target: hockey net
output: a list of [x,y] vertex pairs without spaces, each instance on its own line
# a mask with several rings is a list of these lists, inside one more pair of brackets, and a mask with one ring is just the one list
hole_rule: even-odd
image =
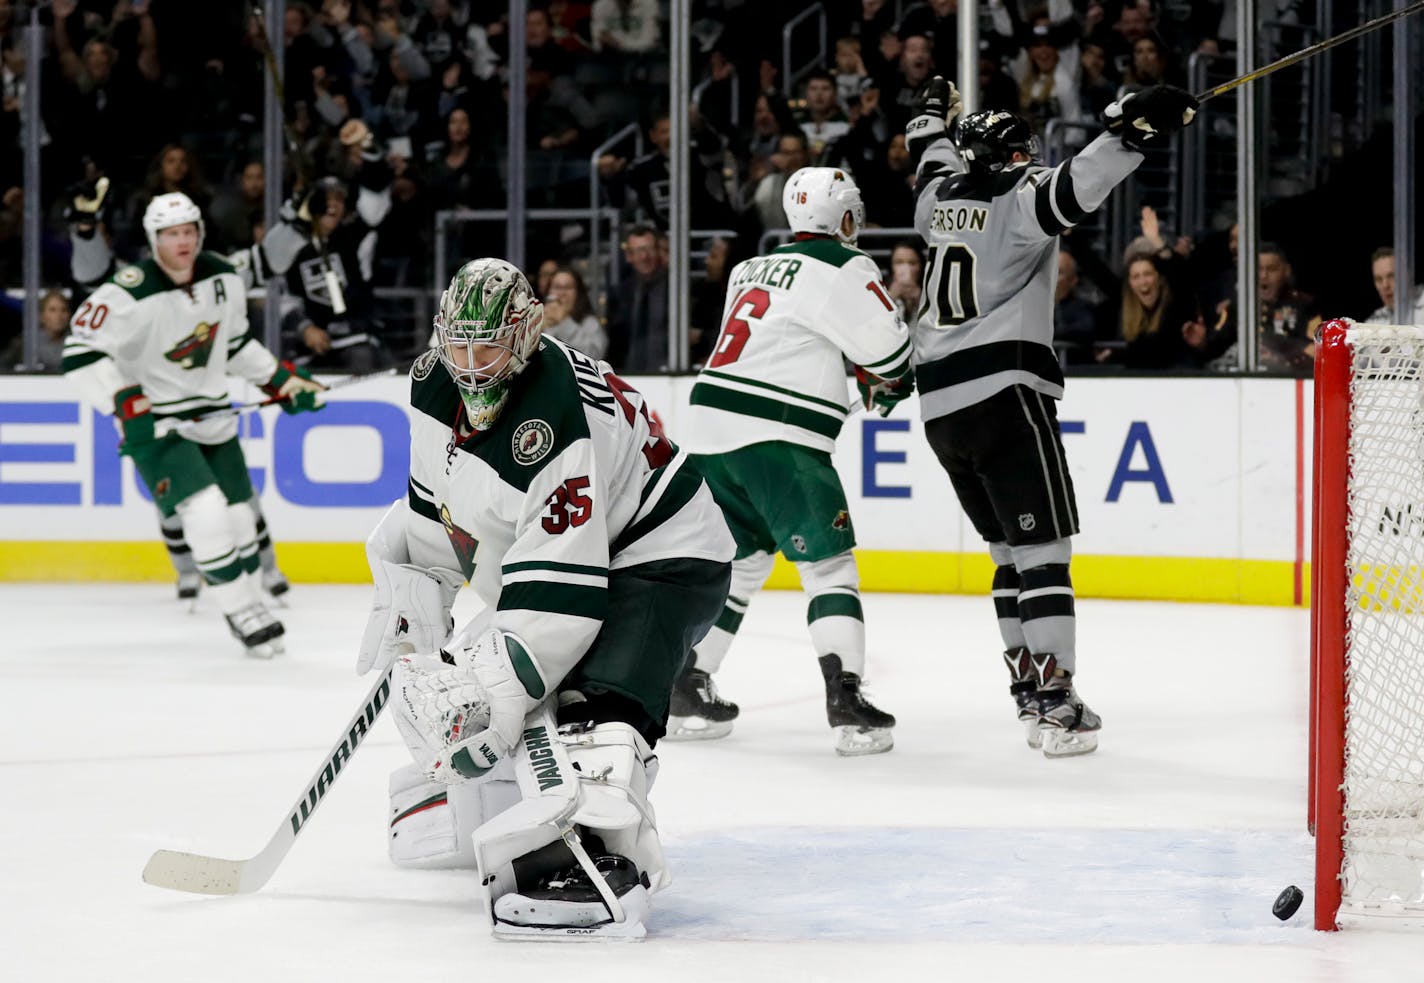
[[1315,927],[1327,930],[1349,922],[1424,928],[1424,327],[1361,325],[1333,320],[1323,328],[1316,369],[1315,537],[1313,559],[1312,811],[1317,839]]

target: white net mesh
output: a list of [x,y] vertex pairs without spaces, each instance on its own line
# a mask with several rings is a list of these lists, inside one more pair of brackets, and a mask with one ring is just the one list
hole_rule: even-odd
[[1349,515],[1346,661],[1345,816],[1342,913],[1424,916],[1424,327],[1356,326],[1346,335],[1352,347],[1348,498]]

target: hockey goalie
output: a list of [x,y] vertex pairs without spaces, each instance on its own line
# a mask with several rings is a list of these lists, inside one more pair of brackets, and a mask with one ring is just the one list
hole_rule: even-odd
[[[670,883],[648,794],[658,770],[653,748],[665,732],[672,682],[725,603],[734,545],[717,505],[693,464],[664,434],[639,395],[601,362],[540,333],[543,309],[522,272],[502,259],[479,259],[462,266],[442,296],[435,323],[438,343],[411,370],[412,430],[408,497],[392,506],[367,542],[377,596],[357,662],[360,673],[396,664],[394,713],[415,761],[391,776],[390,856],[401,867],[477,867],[493,932],[501,938],[634,939],[644,936],[651,895]],[[453,637],[450,611],[457,592],[466,581],[486,605],[481,615]]]

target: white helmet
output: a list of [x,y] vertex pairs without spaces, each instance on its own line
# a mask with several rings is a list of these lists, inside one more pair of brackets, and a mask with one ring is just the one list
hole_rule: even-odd
[[[848,170],[831,167],[805,167],[792,174],[785,186],[782,203],[791,231],[833,236],[846,243],[854,243],[864,222],[864,208],[859,190]],[[852,215],[853,227],[849,236],[843,234],[841,227],[843,216],[848,212]]]
[[145,210],[142,223],[152,254],[157,256],[157,234],[161,230],[190,223],[196,223],[198,234],[198,249],[201,250],[206,231],[200,209],[186,194],[175,192],[155,196]]

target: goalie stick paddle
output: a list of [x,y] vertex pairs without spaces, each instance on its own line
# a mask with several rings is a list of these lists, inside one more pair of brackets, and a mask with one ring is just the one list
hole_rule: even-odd
[[1197,95],[1198,102],[1223,94],[1249,82],[1259,79],[1344,43],[1355,39],[1424,9],[1424,0],[1418,1],[1345,31],[1338,35],[1320,42],[1254,70]]
[[230,860],[171,850],[157,850],[143,869],[143,880],[152,885],[178,891],[219,896],[252,893],[264,886],[288,853],[292,845],[380,715],[389,700],[394,663],[386,669],[366,696],[364,701],[284,819],[259,853],[245,860]]

